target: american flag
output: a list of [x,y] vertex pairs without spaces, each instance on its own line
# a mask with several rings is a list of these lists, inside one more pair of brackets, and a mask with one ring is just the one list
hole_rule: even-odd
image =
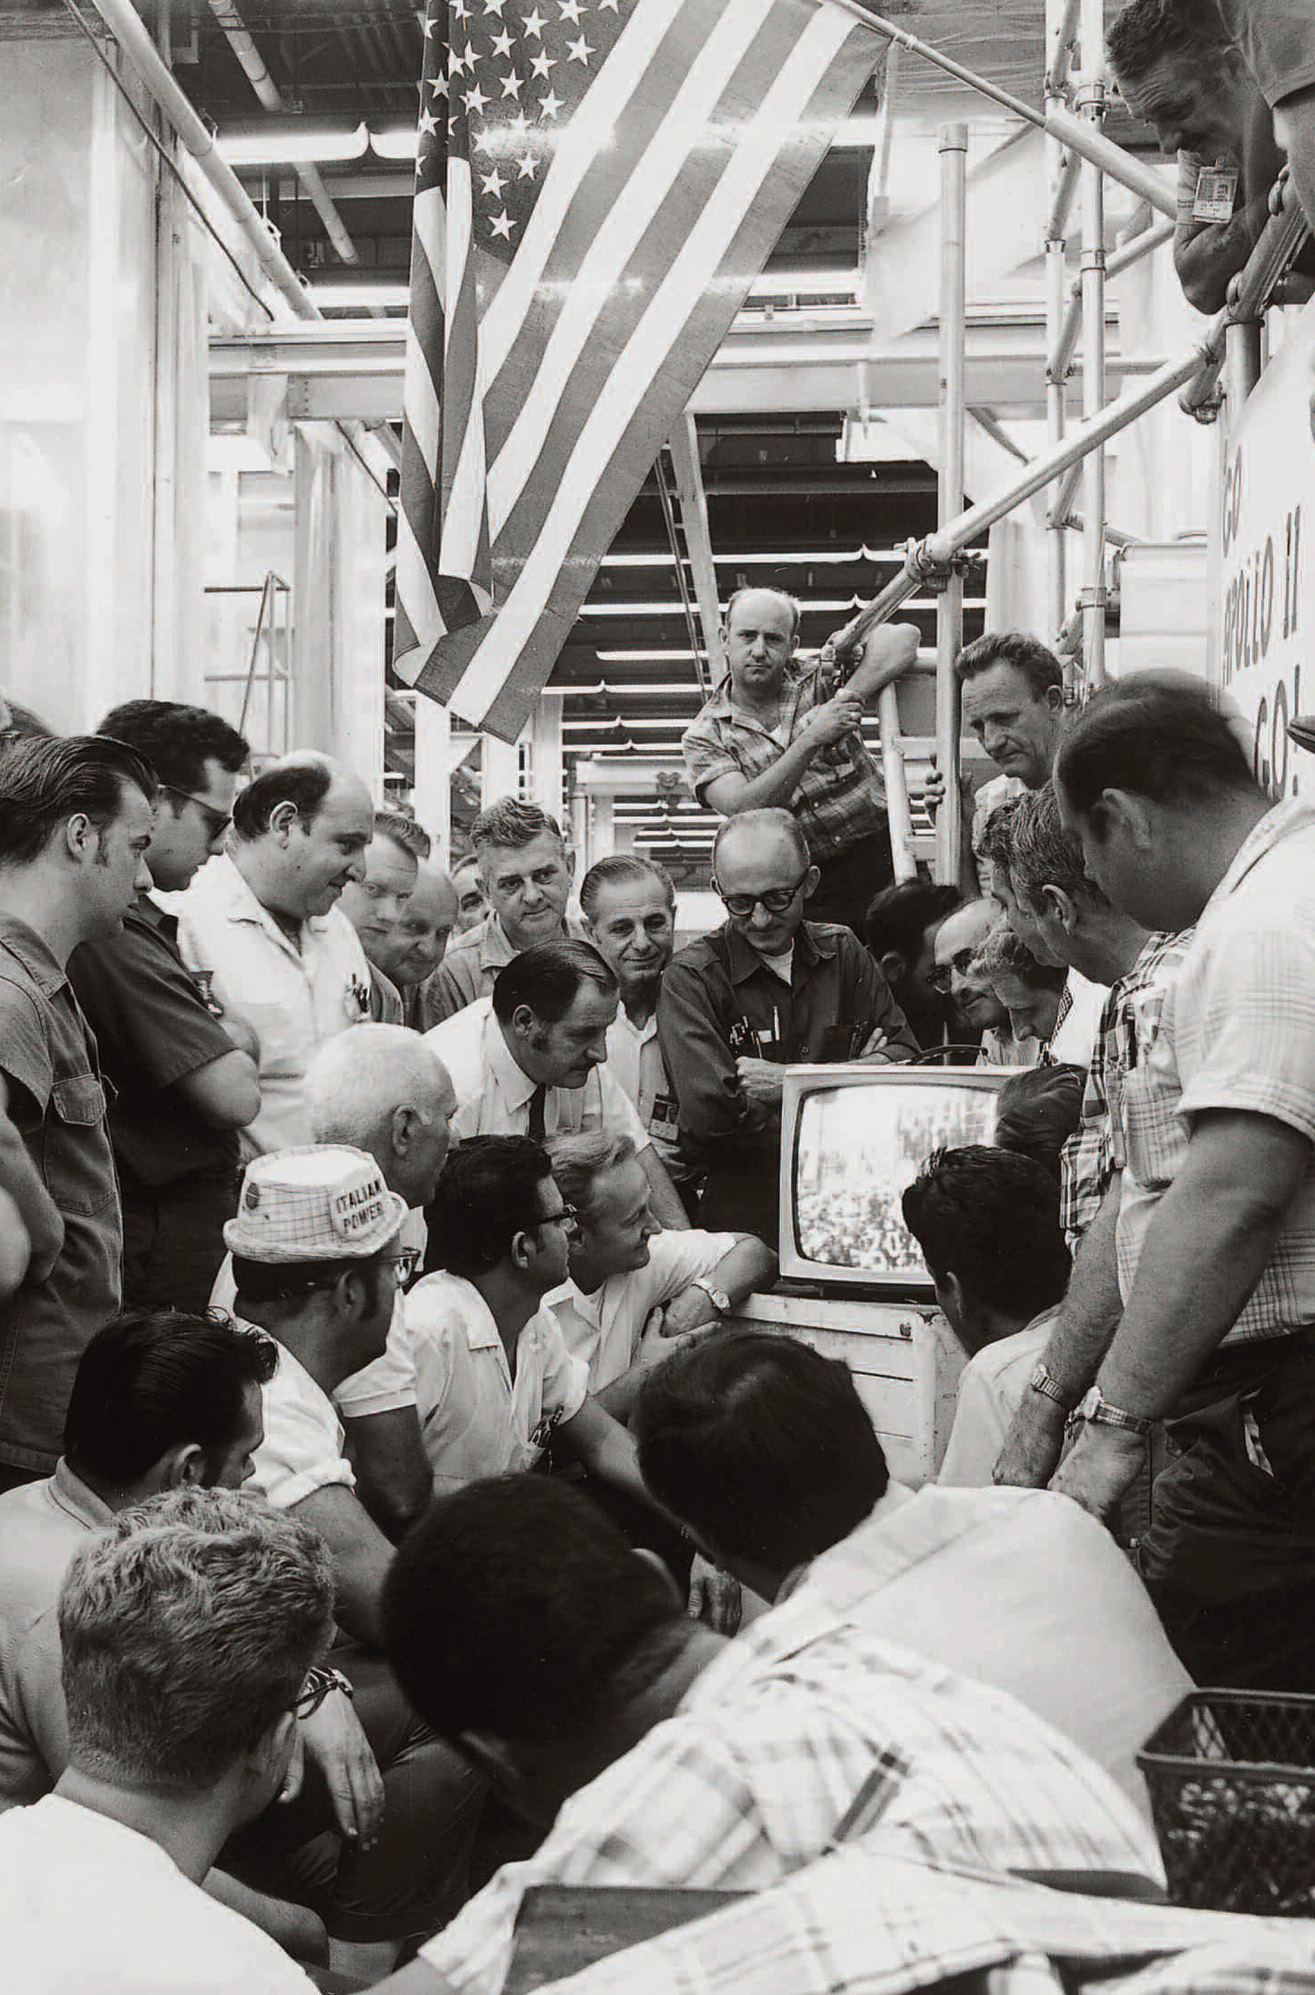
[[413,233],[394,654],[397,673],[478,726],[514,740],[550,673],[611,540],[831,140],[887,45],[837,0],[428,0]]

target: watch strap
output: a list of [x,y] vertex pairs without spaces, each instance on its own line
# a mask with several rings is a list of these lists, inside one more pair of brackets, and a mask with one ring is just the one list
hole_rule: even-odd
[[1151,1417],[1136,1415],[1114,1405],[1105,1398],[1098,1386],[1093,1386],[1080,1404],[1079,1412],[1089,1424],[1105,1426],[1144,1437],[1150,1433],[1155,1423]]
[[718,1287],[708,1277],[698,1277],[690,1284],[704,1292],[718,1314],[723,1315],[730,1313],[733,1307],[731,1299],[725,1290]]
[[1054,1403],[1067,1414],[1073,1412],[1075,1403],[1072,1395],[1065,1391],[1043,1363],[1038,1363],[1030,1376],[1029,1385],[1031,1390]]

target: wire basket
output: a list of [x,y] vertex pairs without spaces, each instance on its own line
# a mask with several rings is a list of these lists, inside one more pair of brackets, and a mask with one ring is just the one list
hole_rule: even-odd
[[1207,1690],[1190,1693],[1157,1729],[1137,1758],[1147,1783],[1171,1898],[1186,1907],[1268,1915],[1315,1916],[1315,1695]]

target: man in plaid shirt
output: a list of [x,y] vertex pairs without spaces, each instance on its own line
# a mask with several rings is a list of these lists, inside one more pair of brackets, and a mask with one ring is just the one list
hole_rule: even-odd
[[801,607],[792,597],[771,588],[747,588],[730,597],[723,631],[729,671],[681,740],[689,779],[697,799],[725,817],[764,807],[788,807],[798,818],[821,878],[810,909],[812,919],[838,922],[860,932],[869,900],[892,876],[884,789],[876,763],[862,741],[860,727],[864,706],[913,664],[919,643],[916,625],[886,625],[870,634],[861,662],[842,685],[834,664],[822,661],[802,671],[794,665]]
[[1154,1896],[1162,1873],[1150,1828],[1096,1763],[1012,1698],[860,1632],[845,1611],[802,1592],[731,1644],[680,1614],[673,1588],[579,1493],[544,1478],[479,1483],[438,1502],[398,1553],[385,1610],[387,1652],[410,1700],[489,1775],[521,1812],[552,1826],[533,1858],[503,1868],[421,1955],[399,1987],[411,1995],[499,1995],[508,1968],[517,1914],[526,1889],[542,1883],[761,1889],[811,1861],[837,1840],[880,1824],[884,1846],[902,1855],[1034,1876],[1116,1876],[1132,1891]]
[[[1129,1060],[1110,1101],[1125,1160],[1117,1211],[1087,1236],[1105,1235],[1099,1264],[1082,1255],[1035,1387],[1062,1411],[1099,1374],[1083,1405],[1086,1426],[1053,1486],[1104,1515],[1132,1480],[1152,1421],[1165,1416],[1179,1456],[1156,1481],[1152,1522],[1139,1547],[1139,1565],[1181,1658],[1199,1682],[1315,1691],[1315,1275],[1315,810],[1296,801],[1275,805],[1255,782],[1238,738],[1204,686],[1177,674],[1140,674],[1098,693],[1061,747],[1054,781],[1065,823],[1081,838],[1086,866],[1116,906],[1145,927],[1194,931],[1168,988],[1142,994],[1138,1063]],[[1054,1462],[1014,1449],[1002,1480],[1046,1481]]]

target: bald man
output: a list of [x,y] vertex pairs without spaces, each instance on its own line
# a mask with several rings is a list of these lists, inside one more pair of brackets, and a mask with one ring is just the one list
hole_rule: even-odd
[[455,880],[434,864],[421,863],[417,883],[398,921],[394,961],[389,973],[402,996],[404,1023],[423,1033],[439,1021],[441,1013],[432,1002],[434,977],[444,961],[450,937],[459,929],[459,900]]
[[357,935],[337,905],[345,886],[363,880],[374,815],[368,788],[352,771],[326,757],[302,753],[276,763],[240,792],[235,801],[229,850],[211,859],[175,903],[180,951],[206,997],[246,1025],[254,1043],[261,1093],[260,1111],[243,1132],[244,1156],[302,1146],[311,1140],[301,1085],[311,1059],[327,1039],[370,1017],[370,970]]
[[1005,918],[999,902],[983,896],[950,914],[937,932],[933,943],[935,987],[948,996],[962,1025],[951,1027],[954,1039],[979,1039],[982,1047],[979,1064],[1025,1066],[1033,1064],[1040,1048],[1036,1041],[1020,1042],[1014,1038],[1009,1014],[991,985],[971,969],[989,935]]
[[682,746],[691,785],[701,802],[727,817],[767,807],[789,809],[801,826],[817,875],[816,916],[860,930],[868,902],[893,877],[884,790],[879,768],[861,739],[863,707],[916,660],[919,633],[914,625],[882,625],[871,634],[856,668],[842,684],[835,665],[821,662],[800,670],[795,661],[801,609],[795,598],[770,588],[745,588],[730,597],[723,633],[729,671],[683,737]]
[[728,911],[725,925],[677,954],[665,973],[656,1013],[664,1061],[678,1097],[680,1155],[693,1174],[706,1174],[698,1222],[704,1229],[752,1232],[775,1249],[778,1245],[778,1179],[781,1099],[785,1067],[791,1063],[857,1060],[878,1064],[914,1059],[921,1050],[878,967],[849,928],[804,919],[819,878],[801,828],[790,810],[778,808],[741,812],[721,827],[714,847],[713,883]]

